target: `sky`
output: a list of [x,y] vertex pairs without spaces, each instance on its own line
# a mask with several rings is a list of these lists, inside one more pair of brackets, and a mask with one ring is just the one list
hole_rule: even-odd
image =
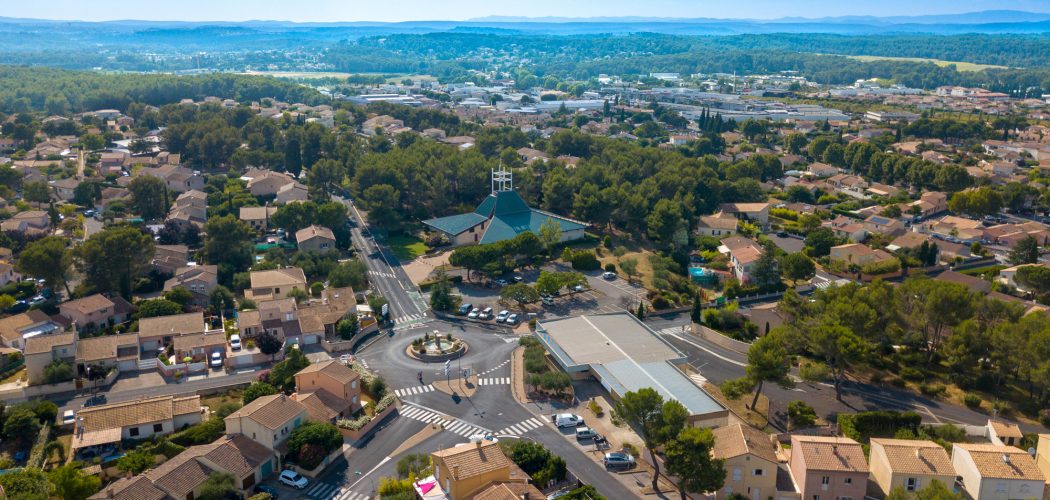
[[169,0],[154,1],[132,0],[1,0],[0,16],[46,19],[98,21],[127,19],[173,21],[230,21],[267,20],[307,22],[398,21],[423,20],[463,20],[487,16],[560,17],[604,17],[633,16],[683,18],[721,18],[772,19],[784,17],[819,17],[853,15],[891,16],[959,13],[1003,9],[1050,13],[1050,0],[881,0],[858,2],[839,0],[753,0],[730,2],[723,0],[517,0],[399,0],[384,2],[365,0]]

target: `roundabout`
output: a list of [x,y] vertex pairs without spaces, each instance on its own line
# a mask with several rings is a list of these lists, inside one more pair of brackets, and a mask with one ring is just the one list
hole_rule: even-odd
[[425,333],[422,337],[418,337],[411,341],[406,350],[406,354],[413,359],[426,362],[439,362],[457,359],[465,355],[469,350],[469,345],[465,340],[453,337],[452,333],[442,334],[438,329],[431,333]]

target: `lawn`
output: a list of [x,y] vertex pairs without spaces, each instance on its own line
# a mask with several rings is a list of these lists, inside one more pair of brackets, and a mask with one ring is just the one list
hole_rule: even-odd
[[232,389],[225,392],[202,397],[201,404],[208,407],[212,412],[219,408],[222,404],[229,403],[236,403],[240,404],[242,402],[243,390],[241,389]]
[[398,235],[392,235],[387,238],[386,242],[393,252],[398,260],[403,261],[410,261],[425,254],[430,248],[420,239],[414,236],[400,234]]
[[600,262],[603,268],[608,263],[616,264],[617,272],[622,279],[628,279],[627,275],[620,270],[620,262],[625,259],[634,258],[637,262],[637,275],[633,276],[633,280],[650,289],[654,288],[652,281],[653,277],[653,270],[649,258],[652,254],[651,251],[643,249],[628,249],[621,257],[617,257],[610,249],[601,248],[602,254],[598,256]]
[[4,379],[0,380],[0,385],[5,384],[16,382],[18,380],[25,378],[26,372],[25,366],[14,372]]

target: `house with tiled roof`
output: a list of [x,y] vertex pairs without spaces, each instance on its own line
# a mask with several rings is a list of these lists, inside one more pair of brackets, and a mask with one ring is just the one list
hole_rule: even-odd
[[321,252],[325,252],[336,248],[336,241],[335,236],[331,229],[321,226],[311,225],[296,232],[295,237],[299,250],[313,250]]
[[163,274],[175,274],[178,269],[186,266],[189,260],[189,251],[187,245],[156,245],[152,263],[153,269]]
[[762,202],[760,203],[724,203],[719,206],[719,210],[724,213],[735,217],[740,220],[746,220],[764,226],[768,226],[771,203]]
[[296,267],[286,267],[284,268],[249,272],[251,288],[244,291],[245,298],[257,301],[274,300],[287,298],[290,291],[297,288],[304,291],[308,290],[307,281],[303,269]]
[[527,483],[527,476],[508,458],[494,441],[479,440],[431,453],[434,473],[433,480],[447,498],[454,500],[468,499],[498,483]]
[[96,457],[101,449],[118,444],[123,440],[140,440],[156,435],[170,434],[186,426],[199,423],[203,420],[206,409],[202,407],[199,395],[185,396],[173,396],[167,395],[127,401],[83,408],[77,412],[71,444],[71,452],[76,456],[83,458]]
[[874,438],[870,439],[870,477],[885,496],[898,487],[909,493],[913,493],[929,486],[935,481],[939,481],[950,490],[954,487],[956,474],[947,451],[936,443],[926,440],[911,440]]
[[89,498],[93,500],[171,500],[191,499],[198,496],[201,488],[210,476],[221,472],[234,476],[234,487],[247,496],[253,492],[255,486],[277,471],[276,460],[272,451],[242,435],[223,436],[213,443],[191,447],[155,468],[133,477],[119,479]]
[[78,329],[92,330],[109,326],[127,321],[130,316],[132,307],[128,302],[121,298],[110,299],[100,294],[95,294],[85,297],[65,302],[59,305],[59,314],[76,325]]
[[952,449],[952,464],[968,497],[982,500],[1000,500],[1036,498],[1043,498],[1046,477],[1036,464],[1035,459],[1025,451],[1012,446],[992,444],[954,443]]
[[178,268],[171,278],[165,281],[163,290],[167,292],[177,287],[181,287],[192,293],[191,304],[201,307],[209,305],[211,292],[218,286],[218,267],[214,265],[196,265]]
[[295,374],[296,392],[293,397],[307,407],[309,416],[312,421],[333,422],[339,418],[347,418],[360,408],[360,375],[355,371],[338,360],[332,360],[311,364]]
[[224,360],[226,356],[226,346],[227,338],[225,333],[222,329],[218,329],[201,333],[187,334],[173,337],[172,343],[175,355],[175,359],[180,360],[187,358],[192,358],[194,362],[204,361],[211,358],[212,353],[218,352]]
[[1020,428],[1017,424],[1007,422],[995,419],[989,419],[986,425],[989,441],[997,445],[1020,446],[1020,443],[1023,438],[1023,434]]
[[25,339],[25,347],[23,351],[27,375],[27,380],[30,385],[44,384],[44,367],[54,361],[62,361],[72,364],[75,360],[75,333],[54,333],[47,335],[39,335],[31,337]]
[[39,210],[32,210],[28,211],[20,212],[10,218],[0,223],[0,231],[6,232],[19,233],[25,235],[42,235],[46,234],[50,231],[51,221],[47,212]]
[[241,207],[239,210],[239,219],[247,224],[257,231],[265,233],[269,228],[269,220],[277,210],[277,207],[265,206],[258,206],[254,207]]
[[474,211],[461,214],[424,220],[423,224],[447,237],[454,246],[494,243],[511,239],[524,232],[530,231],[538,235],[541,226],[549,220],[558,225],[561,233],[559,241],[563,242],[583,238],[587,224],[530,207],[513,188],[511,172],[493,172],[493,189],[490,195],[483,200]]
[[5,347],[21,350],[25,348],[26,340],[35,336],[53,334],[61,329],[47,314],[37,308],[26,312],[0,318],[0,342]]
[[724,467],[726,474],[724,485],[713,496],[718,500],[723,500],[735,494],[745,495],[749,498],[764,498],[776,495],[779,462],[771,436],[750,426],[738,423],[733,425],[712,429],[716,441],[711,454],[716,458],[724,461]]
[[860,267],[883,262],[893,258],[892,254],[880,249],[873,249],[863,244],[857,243],[835,246],[830,249],[829,259],[832,261],[839,261],[849,265],[854,265]]
[[307,407],[284,393],[259,397],[225,418],[226,432],[230,435],[241,434],[259,443],[270,450],[284,452],[283,446],[293,430],[297,428],[307,421],[308,415]]
[[697,225],[697,234],[704,236],[709,236],[722,238],[736,234],[737,226],[737,218],[723,212],[720,212],[712,215],[699,217]]
[[138,334],[107,335],[78,339],[75,344],[76,356],[76,376],[87,377],[89,369],[100,370],[98,369],[108,370],[114,368],[122,372],[136,371],[140,351]]
[[851,439],[842,437],[805,436],[796,434],[791,436],[791,453],[789,465],[792,475],[799,487],[802,499],[811,500],[830,500],[848,498],[859,500],[865,497],[869,472],[868,464],[863,449],[859,443]]
[[276,204],[285,204],[302,201],[308,201],[309,197],[308,188],[304,185],[297,181],[293,181],[278,188],[275,199]]
[[748,238],[740,236],[732,236],[722,240],[721,244],[718,248],[718,251],[729,256],[731,266],[735,276],[742,283],[746,283],[750,281],[751,273],[755,265],[761,257],[764,250],[757,242]]
[[182,314],[158,317],[143,318],[139,319],[139,337],[142,350],[148,352],[156,352],[160,347],[170,345],[176,337],[184,335],[201,334],[209,330],[202,312],[191,312]]

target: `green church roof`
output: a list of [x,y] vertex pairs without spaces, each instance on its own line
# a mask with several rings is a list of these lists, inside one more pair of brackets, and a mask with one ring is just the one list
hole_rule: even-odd
[[486,197],[473,212],[426,220],[423,223],[447,234],[457,235],[487,220],[491,220],[479,243],[486,244],[511,239],[517,235],[526,231],[531,231],[538,234],[543,223],[550,219],[558,223],[562,232],[583,229],[586,225],[546,212],[530,208],[517,192],[508,190],[495,192]]

